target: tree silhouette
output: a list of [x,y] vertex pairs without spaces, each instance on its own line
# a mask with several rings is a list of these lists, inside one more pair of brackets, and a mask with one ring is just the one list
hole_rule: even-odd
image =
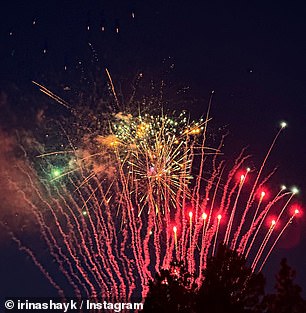
[[277,294],[267,295],[265,300],[267,308],[268,313],[306,313],[306,304],[301,295],[302,288],[294,283],[296,273],[287,263],[287,259],[282,259],[281,263],[281,267],[279,272],[276,277],[276,284],[275,288]]
[[262,273],[253,273],[243,256],[221,244],[218,248],[215,256],[208,258],[206,267],[203,271],[203,280],[200,288],[197,288],[192,275],[188,273],[182,262],[175,262],[171,263],[170,269],[163,269],[156,276],[154,280],[149,282],[149,292],[144,304],[144,312],[149,313],[153,312],[162,313],[198,313],[202,312],[207,313],[306,313],[306,304],[301,295],[301,288],[294,283],[295,273],[287,263],[285,258],[281,262],[281,268],[276,278],[276,294],[264,296],[264,289],[265,281]]
[[264,286],[265,282],[262,273],[256,274],[246,265],[245,258],[234,251],[221,244],[218,248],[216,256],[208,259],[206,268],[203,272],[204,280],[197,297],[197,312],[214,313],[250,313],[261,312],[261,305],[264,294]]
[[152,312],[156,313],[193,313],[193,302],[196,285],[195,284],[192,276],[187,271],[182,262],[172,262],[170,268],[171,269],[161,270],[159,274],[156,274],[155,280],[149,282],[149,291],[144,304],[144,313],[148,313]]

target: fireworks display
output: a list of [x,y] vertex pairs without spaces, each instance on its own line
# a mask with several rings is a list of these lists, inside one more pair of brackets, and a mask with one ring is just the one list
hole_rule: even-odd
[[[193,121],[186,112],[178,113],[167,111],[160,107],[152,108],[144,103],[134,110],[122,110],[103,116],[92,114],[99,122],[95,129],[89,128],[78,140],[67,134],[67,145],[61,150],[50,150],[35,156],[36,170],[21,169],[23,177],[28,183],[30,191],[19,188],[24,201],[31,209],[31,214],[37,222],[40,234],[51,256],[65,279],[73,289],[76,296],[97,297],[107,297],[111,299],[129,299],[134,296],[145,296],[148,290],[148,281],[162,268],[168,268],[173,260],[183,261],[200,285],[207,258],[215,254],[218,244],[222,242],[246,256],[254,272],[262,269],[283,233],[301,212],[300,208],[292,209],[292,201],[298,192],[297,188],[289,189],[283,186],[275,192],[267,190],[267,184],[273,173],[263,176],[267,160],[279,136],[287,125],[283,121],[258,170],[250,164],[250,156],[243,150],[233,162],[226,161],[222,153],[224,137],[217,144],[209,140],[210,112],[198,121]],[[60,294],[64,297],[65,291],[33,248],[12,234],[20,249],[26,252]],[[39,84],[42,91],[70,110],[72,106]]]

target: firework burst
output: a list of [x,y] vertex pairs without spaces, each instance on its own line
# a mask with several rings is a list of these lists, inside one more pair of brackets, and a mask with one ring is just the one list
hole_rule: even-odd
[[[189,191],[188,186],[193,177],[191,171],[196,149],[200,149],[197,137],[203,134],[204,124],[203,120],[196,122],[189,123],[186,113],[182,113],[177,117],[173,116],[140,114],[135,117],[130,114],[126,115],[119,113],[114,116],[114,121],[110,123],[110,134],[105,136],[99,136],[96,141],[101,144],[101,149],[110,149],[110,153],[113,153],[116,161],[117,167],[123,170],[119,172],[119,179],[121,186],[124,182],[124,188],[128,193],[138,211],[139,216],[144,209],[148,213],[153,210],[156,214],[160,213],[165,214],[165,210],[176,208],[176,204],[180,203],[177,198],[177,194]],[[190,193],[185,195],[190,197]]]
[[[243,150],[232,165],[220,156],[224,138],[215,146],[208,144],[209,109],[206,118],[191,122],[187,113],[165,113],[162,109],[151,114],[119,111],[108,116],[107,123],[99,123],[104,126],[83,136],[79,148],[70,137],[65,151],[52,151],[39,155],[38,160],[46,160],[47,168],[42,173],[50,172],[48,181],[40,174],[34,179],[30,171],[22,170],[31,188],[31,193],[19,190],[37,222],[41,236],[66,280],[73,288],[76,295],[97,298],[128,299],[136,295],[146,296],[149,281],[160,268],[167,268],[174,258],[186,263],[190,272],[195,274],[200,285],[203,269],[209,256],[214,255],[217,244],[222,242],[249,258],[253,270],[261,270],[279,239],[300,211],[295,210],[281,231],[277,227],[298,191],[281,188],[267,203],[264,188],[273,173],[263,178],[262,174],[269,156],[280,134],[286,125],[282,124],[258,170],[247,167],[250,156]],[[22,250],[26,252],[46,275],[52,285],[63,295],[64,291],[48,272],[44,265],[26,245],[13,235],[12,236]],[[39,84],[42,91],[68,108],[72,106]],[[50,166],[58,156],[63,156],[68,165],[63,169]],[[272,211],[278,215],[265,231],[264,226]],[[267,247],[270,249],[261,262]]]

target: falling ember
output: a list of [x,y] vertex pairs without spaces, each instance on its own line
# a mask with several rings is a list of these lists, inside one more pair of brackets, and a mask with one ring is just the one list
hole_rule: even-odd
[[55,178],[59,177],[62,173],[60,169],[58,168],[54,168],[51,173],[51,175],[54,179]]
[[175,225],[173,228],[174,235],[175,249],[176,255],[177,253],[177,228]]
[[276,220],[274,219],[272,219],[270,225],[270,226],[261,244],[257,253],[251,266],[251,267],[253,270],[254,271],[261,256],[264,250],[271,235],[274,229],[276,224]]
[[294,186],[291,190],[294,195],[299,193],[299,192],[298,188],[295,187]]
[[221,214],[218,214],[217,219],[218,220],[217,227],[215,235],[214,243],[213,247],[212,256],[214,256],[215,252],[216,245],[217,241],[218,234],[220,226],[220,222],[222,217]]
[[[144,110],[117,111],[106,116],[92,114],[90,122],[96,118],[100,126],[92,129],[86,124],[87,133],[81,138],[74,138],[67,143],[67,150],[45,153],[36,158],[36,163],[47,164],[46,169],[36,174],[41,179],[38,183],[26,169],[22,172],[32,191],[18,189],[25,201],[32,209],[33,215],[40,227],[41,234],[56,264],[77,295],[110,297],[117,300],[134,296],[140,293],[144,297],[148,290],[148,282],[160,269],[169,267],[172,260],[183,261],[191,272],[200,277],[208,258],[215,254],[217,244],[222,242],[242,253],[246,250],[248,255],[256,254],[249,261],[255,269],[269,241],[272,232],[279,234],[283,232],[277,225],[287,217],[286,209],[297,189],[287,191],[282,188],[268,204],[264,190],[258,200],[258,192],[267,181],[261,176],[268,158],[281,131],[286,125],[282,124],[257,172],[246,168],[249,158],[243,150],[229,167],[222,158],[223,139],[218,143],[209,141],[208,128],[210,118],[209,111],[204,119],[193,122],[187,112],[171,113],[155,107],[152,113],[148,107]],[[67,102],[39,83],[35,83],[41,91],[75,114],[76,110]],[[279,214],[271,224],[265,238],[258,235],[271,209]],[[119,109],[120,105],[110,73],[106,71],[115,104]],[[47,276],[47,265],[40,264],[31,250],[24,246],[26,252]],[[52,169],[49,164],[62,164],[55,161],[59,155],[64,155],[69,165]],[[299,214],[297,208],[291,218]]]
[[[255,223],[257,216],[258,218],[258,213],[260,209],[261,204],[266,194],[263,190],[260,194],[260,196],[257,207],[256,208],[252,221],[250,225],[250,229],[252,229],[255,227]],[[243,248],[242,253],[244,253],[246,247],[249,239],[249,235],[246,239],[246,242]],[[252,246],[253,243],[255,239],[256,235],[255,235],[250,246]],[[247,252],[248,255],[249,251],[249,249]]]
[[189,215],[189,234],[190,232],[189,237],[189,263],[188,261],[189,265],[189,271],[193,270],[192,269],[192,265],[193,261],[192,256],[192,238],[193,240],[192,236],[193,222],[192,220],[193,214],[190,210]]
[[228,225],[225,236],[224,241],[225,244],[228,245],[232,228],[233,220],[234,222],[234,217],[236,212],[237,206],[241,192],[247,176],[250,171],[250,170],[248,167],[246,170],[246,173],[240,177],[240,182],[237,194],[231,213]]

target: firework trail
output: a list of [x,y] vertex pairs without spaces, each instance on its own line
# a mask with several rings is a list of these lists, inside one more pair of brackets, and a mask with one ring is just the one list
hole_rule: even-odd
[[[282,186],[282,187],[278,193],[269,203],[261,213],[261,214],[258,218],[254,220],[254,216],[253,219],[249,232],[245,235],[243,240],[241,246],[243,246],[242,251],[243,255],[244,253],[246,257],[247,258],[253,245],[256,238],[260,229],[261,229],[263,223],[266,219],[266,217],[272,207],[277,204],[277,202],[287,195],[291,194],[290,192],[284,193],[285,189],[286,190],[285,186]],[[253,233],[254,231],[255,233],[252,239],[250,244],[247,246],[248,241]],[[248,247],[246,252],[245,254],[245,251],[246,247]]]
[[[36,159],[43,162],[43,171],[37,173],[35,179],[26,169],[22,170],[25,178],[29,182],[31,193],[20,190],[39,226],[39,231],[60,271],[73,288],[75,295],[95,298],[104,297],[115,300],[129,299],[137,295],[146,296],[149,281],[162,268],[169,267],[172,260],[183,261],[200,282],[207,258],[214,254],[218,242],[223,242],[248,257],[254,270],[268,242],[276,224],[282,218],[296,191],[287,192],[282,188],[269,203],[265,205],[263,192],[257,204],[254,197],[271,176],[261,179],[262,173],[274,145],[285,125],[284,123],[274,139],[258,171],[247,167],[250,156],[243,150],[232,165],[220,156],[224,138],[216,146],[208,140],[209,111],[204,119],[192,122],[186,112],[177,114],[158,109],[146,114],[139,110],[118,112],[107,115],[106,122],[100,123],[101,127],[82,136],[78,147],[76,139],[67,136],[68,144],[65,150],[41,153]],[[47,269],[28,246],[17,239],[18,246],[30,256],[57,289],[59,284],[52,279]],[[257,234],[264,231],[263,226],[271,209],[279,212],[278,217],[263,239]],[[72,112],[71,105],[40,84],[36,83],[40,90]],[[281,231],[261,265],[261,270],[277,242],[296,213]],[[67,162],[61,168],[54,166],[59,156]],[[250,220],[250,227],[244,231]],[[283,203],[279,211],[278,203]],[[111,90],[115,90],[112,82]],[[120,105],[116,96],[116,104]]]
[[261,271],[264,265],[269,257],[275,246],[283,234],[284,232],[287,228],[292,222],[295,217],[300,213],[298,209],[295,209],[294,213],[293,214],[289,219],[288,221],[279,233],[277,237],[270,248],[265,258],[262,263],[262,264],[259,269],[259,271]]
[[231,246],[232,249],[235,249],[237,242],[239,236],[244,222],[245,221],[245,217],[247,214],[251,205],[252,205],[254,198],[254,194],[256,189],[263,170],[265,166],[269,156],[271,154],[273,147],[274,147],[277,140],[282,131],[288,125],[284,122],[281,122],[281,127],[274,138],[271,145],[268,150],[260,168],[257,175],[251,191],[242,217],[241,222],[235,234],[234,239]]

